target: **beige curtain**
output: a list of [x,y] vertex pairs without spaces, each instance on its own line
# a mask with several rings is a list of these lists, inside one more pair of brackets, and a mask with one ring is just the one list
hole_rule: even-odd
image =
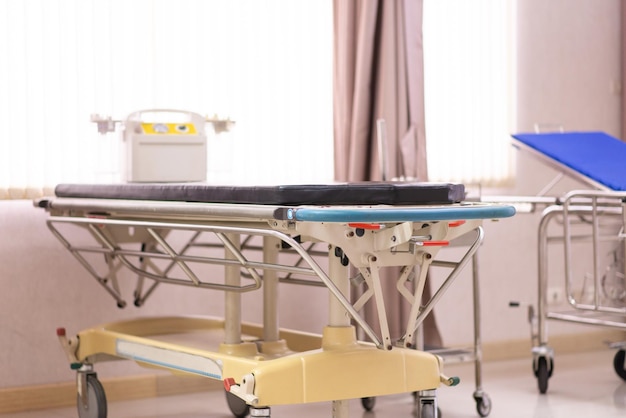
[[[354,1],[334,0],[334,110],[335,176],[338,181],[365,181],[382,180],[375,121],[384,118],[386,127],[387,176],[392,177],[403,176],[425,181],[427,176],[424,124],[422,24],[422,0],[372,0]],[[383,280],[391,337],[401,337],[406,324],[409,305],[395,289],[395,272],[387,272],[388,280]],[[430,314],[424,330],[426,344],[441,346],[441,341],[434,316]],[[364,316],[373,327],[378,323],[373,303],[367,303]]]

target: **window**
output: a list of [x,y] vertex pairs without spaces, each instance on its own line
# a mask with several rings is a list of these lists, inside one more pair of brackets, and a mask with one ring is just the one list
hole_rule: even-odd
[[[236,123],[232,131],[215,136],[207,124],[209,156],[207,179],[219,183],[325,182],[333,179],[332,82],[332,0],[234,0],[137,0],[126,2],[111,0],[7,0],[0,3],[0,124],[0,197],[31,197],[60,182],[111,182],[121,177],[119,158],[121,141],[118,134],[100,135],[90,119],[91,113],[121,119],[136,110],[170,108],[233,119]],[[425,0],[424,7],[426,122],[430,179],[498,185],[507,181],[513,172],[509,136],[512,120],[512,39],[514,33],[512,0]]]
[[514,122],[514,48],[515,25],[513,0],[424,0],[424,44],[426,133],[429,175],[430,181],[450,181],[479,184],[486,186],[504,186],[511,180],[513,171],[513,153],[510,138]]
[[201,0],[137,0],[126,2],[110,0],[7,0],[0,3],[0,98],[0,123],[3,128],[0,144],[0,192],[11,188],[15,197],[31,197],[44,187],[63,182],[109,182],[120,178],[119,155],[120,139],[117,134],[99,135],[89,116],[95,114],[121,119],[138,109],[178,109],[235,120],[235,127],[229,132],[214,136],[208,124],[208,180],[223,183],[250,183],[331,181],[333,176],[332,102],[332,3],[328,0],[205,1]]

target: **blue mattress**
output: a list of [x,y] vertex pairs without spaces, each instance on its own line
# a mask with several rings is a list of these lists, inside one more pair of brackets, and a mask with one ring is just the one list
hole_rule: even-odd
[[626,191],[626,143],[603,132],[566,132],[562,133],[524,133],[512,136],[521,143],[581,175],[613,191]]

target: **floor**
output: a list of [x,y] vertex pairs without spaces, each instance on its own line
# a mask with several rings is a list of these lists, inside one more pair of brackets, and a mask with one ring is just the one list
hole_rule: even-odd
[[[483,364],[483,388],[491,400],[492,406],[489,418],[570,418],[585,417],[622,418],[626,416],[626,383],[617,376],[613,368],[614,350],[607,350],[573,355],[556,355],[553,372],[546,395],[539,394],[536,380],[532,372],[531,359],[491,362]],[[232,418],[222,392],[210,392],[132,401],[115,402],[108,404],[108,418]],[[479,417],[472,394],[475,388],[473,363],[445,365],[446,374],[460,376],[461,382],[457,387],[443,387],[438,390],[438,401],[442,418]],[[377,398],[373,411],[366,412],[358,400],[349,402],[349,418],[413,417],[412,395],[402,394]],[[305,405],[277,406],[271,408],[271,416],[275,418],[290,417],[307,418],[332,416],[331,403]],[[74,418],[78,416],[75,407],[11,414],[11,418]]]

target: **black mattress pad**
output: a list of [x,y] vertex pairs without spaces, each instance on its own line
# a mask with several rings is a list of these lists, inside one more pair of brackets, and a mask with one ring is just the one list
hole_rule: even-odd
[[55,189],[56,197],[73,198],[113,199],[223,203],[272,205],[372,205],[376,204],[401,205],[449,204],[461,202],[465,197],[465,189],[463,184],[416,182],[355,182],[345,183],[263,186],[238,186],[214,185],[203,183],[136,183],[114,184],[59,184]]

